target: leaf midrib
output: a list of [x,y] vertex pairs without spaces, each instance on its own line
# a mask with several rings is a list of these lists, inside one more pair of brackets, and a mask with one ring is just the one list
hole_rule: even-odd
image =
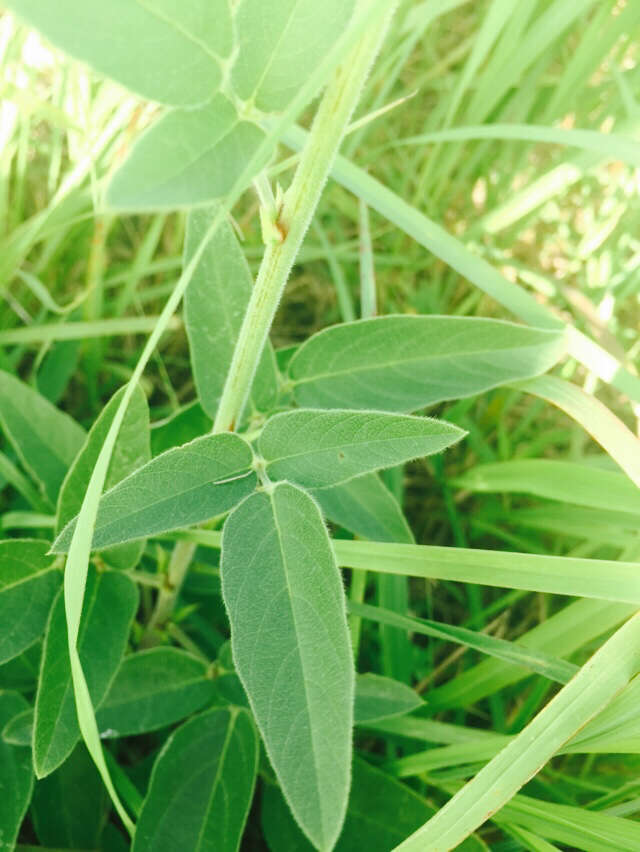
[[[493,349],[465,350],[461,352],[454,352],[443,354],[427,354],[399,360],[380,362],[372,366],[360,366],[352,368],[337,369],[330,372],[318,373],[301,378],[296,378],[290,374],[291,380],[294,386],[324,379],[332,379],[346,375],[351,375],[361,373],[374,373],[380,370],[423,363],[433,364],[433,362],[466,357],[475,358],[481,356],[494,356],[497,350],[500,354],[507,354],[515,350],[521,350],[544,347],[546,342],[541,342]],[[293,369],[295,363],[295,356],[290,365]]]

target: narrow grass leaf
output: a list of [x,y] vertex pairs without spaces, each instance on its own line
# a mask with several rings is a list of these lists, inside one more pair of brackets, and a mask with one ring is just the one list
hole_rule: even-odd
[[22,462],[35,481],[40,483],[43,492],[51,504],[55,505],[59,490],[67,470],[85,441],[86,433],[73,419],[56,408],[36,391],[8,373],[0,370],[0,426]]
[[151,126],[135,144],[127,158],[111,180],[107,193],[107,203],[117,210],[156,210],[203,204],[228,194],[265,139],[265,134],[256,124],[239,118],[234,105],[223,94],[218,94],[206,105],[192,109],[178,109],[170,111]]
[[461,548],[379,542],[363,542],[335,540],[334,547],[338,563],[342,566],[409,576],[456,581],[508,588],[514,588],[631,603],[640,603],[640,577],[635,562],[616,561]]
[[249,712],[239,708],[214,708],[187,722],[170,736],[155,763],[149,787],[137,825],[132,848],[133,852],[174,852],[178,850],[214,850],[222,852],[234,852],[238,849],[251,802],[258,765],[259,743]]
[[[628,513],[636,516],[640,514],[640,491],[626,476],[615,470],[609,470],[596,466],[552,459],[524,459],[478,465],[451,481],[460,488],[476,492],[524,493],[559,501],[602,510]],[[629,458],[629,464],[634,465],[636,460]]]
[[[109,571],[98,573],[92,568],[87,579],[85,608],[79,634],[79,653],[92,702],[97,705],[106,694],[119,666],[127,644],[132,621],[138,605],[137,587],[125,574]],[[54,604],[46,633],[36,702],[33,747],[34,766],[38,777],[44,777],[57,768],[69,755],[80,738],[67,642],[67,632],[63,597],[59,595]]]
[[523,785],[540,770],[559,749],[619,692],[640,669],[640,615],[636,614],[609,638],[567,685],[555,696],[530,724],[420,829],[396,847],[399,852],[441,848],[452,849],[508,802]]
[[299,405],[324,408],[374,408],[384,411],[410,412],[441,401],[467,397],[515,380],[515,376],[531,377],[547,371],[564,354],[565,342],[561,333],[544,329],[533,329],[502,321],[478,318],[435,316],[387,316],[330,327],[309,338],[294,354],[288,369]]
[[261,0],[244,0],[237,12],[236,23],[238,38],[238,54],[232,70],[231,82],[240,98],[251,101],[262,111],[283,110],[308,79],[312,70],[347,26],[354,7],[354,0],[328,0],[320,6],[313,0],[272,0],[267,8]]
[[517,388],[542,398],[555,405],[564,411],[577,422],[599,443],[627,475],[636,486],[640,489],[640,441],[621,420],[614,415],[604,404],[575,385],[553,376],[543,376],[518,384]]
[[[253,491],[256,483],[255,473],[251,472],[252,454],[249,445],[241,438],[232,434],[202,436],[186,445],[165,452],[129,476],[103,495],[100,501],[94,531],[93,548],[98,549],[164,532],[206,520],[227,511]],[[53,552],[64,553],[69,547],[76,524],[72,520],[54,543]]]
[[269,756],[289,804],[301,828],[319,850],[331,850],[342,827],[348,796],[350,778],[354,677],[342,583],[319,510],[308,494],[289,484],[277,484],[271,491],[253,494],[231,513],[224,527],[221,569],[223,593],[231,624],[234,663],[246,691]]
[[366,473],[439,452],[462,439],[466,433],[454,425],[431,418],[389,414],[381,411],[365,411],[300,409],[277,414],[269,419],[258,439],[258,449],[265,461],[268,475],[273,479],[286,479],[312,489],[335,485]]
[[348,602],[349,611],[368,619],[416,633],[460,644],[509,663],[521,666],[554,681],[562,683],[568,682],[578,669],[574,665],[539,651],[533,651],[513,642],[493,637],[477,631],[440,622],[401,615],[386,609],[365,604]]
[[[0,799],[0,837],[6,849],[14,849],[18,834],[31,799],[33,784],[33,773],[30,749],[10,744],[0,738],[0,788],[2,792]],[[16,692],[2,691],[0,695],[0,730],[13,718],[24,711],[28,705],[23,696]]]
[[107,796],[99,775],[84,745],[79,743],[71,754],[55,772],[40,780],[35,784],[31,814],[37,837],[45,847],[60,849],[94,849],[98,847],[101,833],[107,816]]
[[[92,427],[85,444],[67,473],[59,494],[55,527],[57,535],[78,513],[100,450],[122,398],[125,389],[120,389],[109,401]],[[151,457],[150,442],[149,411],[145,395],[138,385],[127,409],[114,449],[105,484],[106,489],[113,487],[125,477],[149,461]],[[140,558],[143,543],[135,543],[106,551],[103,555],[108,563],[121,569],[133,568]]]
[[207,665],[204,661],[176,648],[160,647],[129,655],[123,661],[108,692],[97,713],[97,722],[103,739],[135,735],[158,729],[184,718],[210,701],[215,693],[215,682],[207,676]]
[[[586,646],[616,627],[637,610],[637,604],[623,604],[591,599],[582,599],[573,602],[545,620],[519,638],[518,644],[529,649],[538,650],[556,657],[565,657]],[[459,707],[475,703],[490,694],[522,680],[526,675],[526,670],[497,660],[485,660],[430,691],[429,702],[431,707]]]
[[371,673],[356,675],[355,691],[354,724],[364,724],[408,713],[417,708],[424,705],[424,701],[415,691],[405,684],[394,679]]
[[640,826],[636,821],[615,816],[591,811],[587,808],[536,800],[528,796],[517,795],[496,816],[495,820],[498,825],[513,824],[527,828],[541,836],[573,848],[578,848],[587,852],[635,852],[640,846]]
[[353,479],[339,485],[312,491],[324,514],[330,520],[360,537],[375,541],[396,541],[413,542],[413,536],[398,502],[376,473],[371,473]]
[[169,0],[151,0],[147,2],[132,2],[128,0],[110,0],[109,5],[96,0],[59,0],[54,7],[35,0],[11,0],[9,6],[63,50],[146,98],[170,104],[186,106],[206,102],[222,81],[221,62],[230,54],[233,45],[231,11],[227,0],[199,0],[195,3],[179,5]]
[[62,573],[54,558],[48,555],[48,544],[43,541],[24,539],[13,539],[0,542],[0,623],[7,626],[0,636],[0,665],[19,655],[43,635],[54,598],[62,583]]
[[[226,220],[218,229],[202,255],[184,297],[184,315],[190,350],[193,375],[201,404],[209,416],[214,420],[253,285],[253,280],[248,264],[230,223]],[[263,412],[274,405],[278,387],[278,377],[271,343],[267,342],[258,367],[251,395],[252,406]],[[212,210],[194,210],[188,216],[184,255],[185,266],[193,255],[206,233],[212,219]]]
[[492,123],[487,125],[465,126],[455,127],[404,138],[392,143],[392,147],[410,145],[421,145],[447,141],[462,141],[484,139],[519,140],[571,146],[595,152],[636,166],[640,166],[640,157],[637,141],[619,134],[609,133],[586,129],[568,129],[557,127],[538,126],[530,124],[510,124]]

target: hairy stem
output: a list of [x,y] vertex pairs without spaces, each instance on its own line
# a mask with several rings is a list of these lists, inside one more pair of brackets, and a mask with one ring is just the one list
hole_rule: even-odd
[[268,334],[291,269],[319,200],[323,188],[374,58],[378,50],[394,8],[391,2],[384,15],[378,16],[356,45],[345,63],[337,70],[324,95],[314,120],[308,143],[303,153],[291,185],[287,192],[276,224],[282,237],[282,242],[273,241],[266,249],[233,355],[214,425],[215,433],[233,430],[241,417]]

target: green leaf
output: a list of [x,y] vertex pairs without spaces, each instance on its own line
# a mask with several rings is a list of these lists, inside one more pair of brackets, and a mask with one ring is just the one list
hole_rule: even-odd
[[528,828],[540,835],[565,845],[569,848],[576,848],[593,852],[635,852],[640,846],[640,826],[636,821],[619,817],[612,814],[591,811],[587,808],[540,801],[527,796],[517,795],[496,816],[495,820],[498,824],[511,823]]
[[337,484],[374,470],[393,466],[415,458],[436,453],[457,442],[467,433],[446,422],[431,418],[389,414],[377,411],[356,412],[347,410],[330,411],[303,409],[276,414],[268,420],[258,440],[258,448],[266,463],[268,476],[274,479],[286,479],[307,487],[320,488]]
[[153,457],[168,450],[186,443],[211,431],[212,425],[212,419],[206,413],[198,401],[194,402],[182,408],[165,420],[151,424],[151,445]]
[[325,514],[330,520],[360,537],[375,541],[396,541],[413,542],[413,536],[398,502],[376,473],[369,473],[333,487],[318,489],[311,492]]
[[[86,442],[67,474],[59,494],[56,524],[56,534],[60,532],[79,512],[96,461],[124,392],[124,388],[116,392],[93,425]],[[115,446],[105,484],[106,489],[113,487],[126,476],[150,460],[149,412],[145,395],[138,385],[133,395],[126,412]],[[141,555],[143,544],[137,543],[106,551],[103,555],[106,561],[118,568],[127,569],[134,567]]]
[[204,661],[176,648],[162,647],[147,650],[127,656],[122,663],[107,695],[97,712],[97,719],[102,738],[134,735],[158,729],[184,718],[211,700],[215,693],[215,682],[206,676],[208,667]]
[[246,691],[269,756],[294,816],[310,840],[321,850],[331,850],[340,831],[345,813],[349,787],[354,678],[342,583],[319,509],[306,493],[289,484],[278,484],[269,491],[256,493],[243,502],[228,518],[223,531],[221,571],[223,592],[231,623],[234,663]]
[[35,786],[31,814],[38,839],[44,846],[68,849],[96,849],[106,816],[107,797],[99,775],[89,756],[84,744],[78,744],[61,766],[47,777],[38,781]]
[[350,601],[348,607],[350,613],[404,630],[464,645],[508,663],[515,663],[552,680],[562,683],[568,682],[577,671],[577,667],[572,664],[544,653],[527,649],[514,642],[486,635],[485,633],[436,621],[411,617],[382,608]]
[[564,336],[556,331],[526,327],[503,321],[480,318],[406,315],[381,317],[333,326],[311,337],[297,351],[288,365],[296,399],[301,406],[328,408],[377,409],[389,411],[413,411],[435,403],[474,395],[516,379],[532,377],[548,370],[565,352]]
[[640,489],[640,441],[621,420],[620,420],[601,402],[575,385],[553,376],[544,376],[521,383],[516,388],[532,393],[556,405],[584,427],[618,464],[636,486]]
[[241,99],[250,100],[260,109],[266,111],[278,111],[284,109],[331,47],[346,28],[354,7],[354,0],[327,0],[321,4],[311,0],[273,0],[267,5],[261,0],[244,0],[236,15],[239,50],[232,72],[232,84]]
[[[99,704],[106,693],[119,666],[127,644],[131,624],[138,605],[137,587],[126,575],[109,571],[98,573],[92,567],[88,575],[83,616],[80,628],[79,651],[93,705]],[[42,778],[55,770],[70,754],[80,737],[71,675],[63,597],[60,593],[54,604],[46,635],[36,701],[33,750],[36,775]]]
[[0,667],[0,689],[17,690],[21,692],[31,692],[35,691],[39,674],[42,646],[42,642],[38,641],[21,654]]
[[[256,482],[255,474],[251,472],[252,454],[250,447],[244,440],[233,434],[206,435],[185,445],[165,452],[129,476],[103,495],[100,501],[94,532],[93,548],[98,549],[115,544],[146,537],[206,520],[227,511],[254,490]],[[68,549],[75,526],[75,519],[64,530],[53,545],[53,552],[63,553]]]
[[481,492],[527,493],[550,499],[598,509],[640,514],[640,490],[623,474],[615,470],[609,470],[594,466],[552,459],[523,459],[479,465],[472,468],[463,475],[452,480],[455,485],[466,490]]
[[7,626],[0,634],[0,665],[20,654],[37,640],[44,632],[53,600],[63,580],[60,566],[56,567],[54,558],[48,555],[48,544],[44,541],[12,539],[0,542],[0,624]]
[[[186,291],[184,301],[184,315],[190,350],[192,367],[197,390],[202,406],[211,418],[215,416],[253,286],[252,276],[245,257],[230,223],[226,220],[218,229],[207,245]],[[267,342],[258,367],[251,394],[251,401],[257,410],[266,411],[274,405],[278,389],[278,381],[272,345]],[[211,210],[194,210],[188,216],[184,255],[185,266],[196,251],[211,223],[212,215]]]
[[[353,778],[348,810],[343,830],[335,848],[335,852],[388,852],[426,820],[435,811],[422,797],[396,779],[356,757],[353,766]],[[262,828],[271,852],[307,852],[312,848],[292,820],[280,791],[274,784],[265,783],[263,788],[261,812]],[[459,852],[478,852],[486,847],[474,838],[470,838],[459,847]]]
[[356,675],[354,715],[354,724],[362,724],[408,713],[424,704],[423,700],[415,691],[405,684],[390,678],[371,673]]
[[[33,782],[33,773],[30,749],[9,744],[0,737],[0,791],[0,839],[5,849],[14,850],[17,836],[31,798]],[[2,691],[0,695],[0,730],[12,719],[28,707],[26,700],[16,692]]]
[[418,830],[397,847],[398,852],[421,852],[426,848],[452,849],[508,802],[521,787],[540,770],[555,753],[598,712],[606,706],[640,669],[640,615],[636,614],[609,638],[575,676],[524,729],[442,808]]
[[2,739],[7,743],[12,745],[25,746],[31,747],[33,732],[34,708],[28,707],[8,721],[2,730]]
[[107,193],[107,203],[112,207],[121,210],[144,210],[167,209],[205,203],[225,195],[230,191],[265,138],[264,132],[254,123],[240,119],[233,104],[222,94],[218,94],[210,102],[198,108],[172,110],[155,122],[136,142],[127,158],[111,180]]
[[86,433],[72,418],[60,411],[34,390],[10,374],[0,370],[0,425],[20,459],[35,481],[39,482],[46,497],[54,506],[61,485],[68,468],[84,443]]
[[239,708],[214,708],[185,723],[167,741],[154,766],[149,788],[136,828],[132,852],[174,852],[178,850],[215,850],[219,852],[237,852],[252,798],[258,764],[258,739],[249,712]]
[[640,604],[640,579],[636,563],[628,561],[603,560],[464,548],[392,543],[336,540],[333,544],[338,562],[341,566],[391,574],[453,581],[585,597]]
[[221,62],[230,54],[233,45],[231,15],[228,0],[199,0],[186,4],[177,3],[173,0],[109,0],[108,4],[95,0],[59,0],[54,6],[35,0],[10,0],[8,5],[55,44],[74,57],[89,63],[92,67],[146,98],[174,105],[193,105],[207,101],[219,86],[222,78]]

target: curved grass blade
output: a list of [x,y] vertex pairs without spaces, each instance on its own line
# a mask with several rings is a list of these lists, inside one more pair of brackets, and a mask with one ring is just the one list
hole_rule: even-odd
[[452,849],[509,801],[522,786],[541,769],[556,752],[597,713],[604,708],[640,669],[640,614],[636,614],[609,639],[522,732],[449,801],[441,810],[416,832],[396,847],[397,852],[423,852],[430,849]]
[[575,385],[554,376],[542,376],[514,385],[519,389],[544,399],[560,408],[581,425],[607,452],[635,484],[640,488],[640,440],[604,404]]

